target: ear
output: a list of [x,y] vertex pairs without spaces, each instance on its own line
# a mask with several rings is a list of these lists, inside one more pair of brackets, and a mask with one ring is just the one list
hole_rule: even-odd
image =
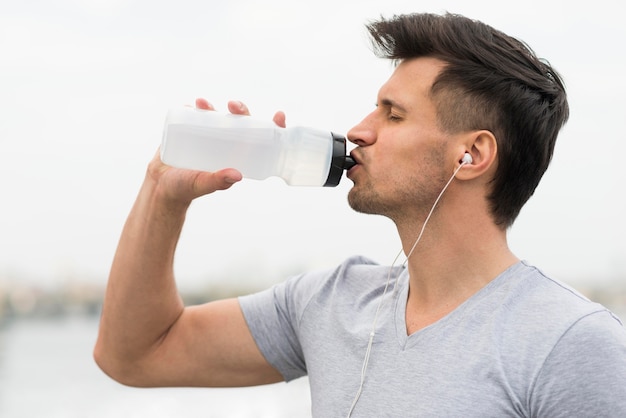
[[458,157],[456,163],[456,167],[462,163],[463,155],[468,152],[472,158],[472,163],[464,165],[459,171],[455,177],[461,180],[470,180],[481,176],[495,169],[497,153],[497,141],[495,135],[490,131],[484,130],[470,132],[464,135],[462,141],[459,142],[456,152]]

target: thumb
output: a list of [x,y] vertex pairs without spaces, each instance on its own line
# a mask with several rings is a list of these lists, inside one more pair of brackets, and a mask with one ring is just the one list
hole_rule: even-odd
[[213,172],[195,172],[195,177],[192,184],[193,195],[197,197],[211,193],[216,191],[229,189],[234,184],[242,180],[243,176],[237,169],[228,168]]

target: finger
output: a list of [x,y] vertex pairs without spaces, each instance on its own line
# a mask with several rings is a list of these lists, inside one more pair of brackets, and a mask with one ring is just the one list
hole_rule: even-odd
[[228,108],[230,112],[234,114],[245,115],[250,115],[250,113],[246,105],[243,103],[239,101],[229,101],[228,104]]
[[223,188],[229,187],[233,184],[241,181],[243,177],[241,172],[235,169],[227,168],[216,172],[216,177],[217,175],[226,187]]
[[280,111],[277,111],[273,118],[274,123],[280,127],[286,128],[286,116],[284,112]]
[[236,169],[229,168],[227,169],[223,169],[212,173],[206,172],[194,172],[195,176],[192,187],[193,195],[197,197],[214,192],[218,190],[225,190],[229,188],[234,184],[242,180],[242,174]]
[[202,98],[197,98],[195,102],[196,108],[200,109],[209,110],[215,110],[212,104],[207,101],[206,99]]

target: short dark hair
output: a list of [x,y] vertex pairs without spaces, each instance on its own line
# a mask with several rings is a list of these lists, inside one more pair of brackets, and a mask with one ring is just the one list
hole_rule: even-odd
[[437,106],[439,123],[442,129],[452,132],[485,129],[491,131],[497,139],[498,151],[497,168],[488,198],[495,223],[505,228],[513,224],[522,207],[532,195],[550,163],[558,133],[569,117],[569,111],[564,84],[560,76],[546,61],[539,59],[527,45],[483,23],[458,15],[448,13],[444,15],[426,14],[399,15],[367,24],[377,56],[394,60],[401,60],[420,57],[435,57],[447,63],[433,84],[431,92]]

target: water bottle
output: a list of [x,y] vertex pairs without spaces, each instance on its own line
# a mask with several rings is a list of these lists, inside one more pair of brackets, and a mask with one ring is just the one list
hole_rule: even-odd
[[344,170],[352,167],[355,163],[351,157],[346,155],[346,138],[328,131],[304,127],[281,128],[272,122],[241,115],[228,114],[188,107],[169,109],[165,124],[160,152],[162,161],[166,164],[174,167],[206,171],[214,171],[225,168],[234,168],[240,171],[244,177],[259,180],[274,176],[280,177],[288,184],[294,186],[338,186]]

